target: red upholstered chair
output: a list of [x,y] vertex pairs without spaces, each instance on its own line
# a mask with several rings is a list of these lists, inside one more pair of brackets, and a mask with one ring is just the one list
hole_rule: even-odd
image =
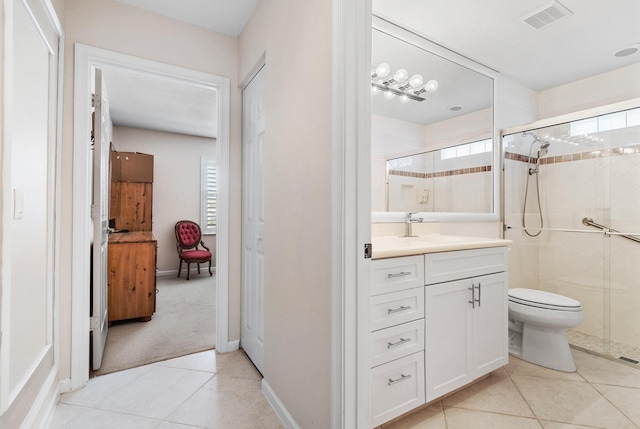
[[[211,267],[212,254],[209,248],[205,246],[201,238],[201,230],[198,224],[194,222],[186,220],[182,220],[175,223],[175,233],[177,241],[177,250],[180,260],[180,264],[177,278],[180,277],[183,261],[187,263],[187,280],[189,280],[190,272],[190,263],[198,263],[198,273],[200,273],[200,263],[209,262],[209,270],[210,276],[212,276]],[[197,248],[199,244],[205,250]]]

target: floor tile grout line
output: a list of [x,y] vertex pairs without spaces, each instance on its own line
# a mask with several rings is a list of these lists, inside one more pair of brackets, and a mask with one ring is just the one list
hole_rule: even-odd
[[505,369],[505,372],[509,378],[509,379],[517,391],[520,396],[527,406],[533,415],[540,425],[541,427],[540,419],[539,417],[533,409],[531,405],[527,400],[515,381],[513,380],[512,375],[509,371]]
[[[70,407],[74,407],[81,408],[86,410],[90,410],[99,411],[105,413],[131,417],[135,417],[147,419],[156,421],[161,424],[167,421],[160,418],[147,416],[143,415],[126,412],[113,410],[109,410],[92,406],[88,406],[72,404],[62,404]],[[77,415],[74,419],[79,417]]]
[[218,375],[214,374],[210,377],[196,389],[186,398],[169,412],[164,418],[165,423],[166,422],[178,424],[183,424],[181,423],[170,420],[173,415],[177,412],[177,410],[185,404],[199,392],[210,382]]
[[[593,384],[601,384],[599,383],[588,383],[599,395],[619,412],[626,418],[637,428],[639,427],[632,418],[631,418],[622,410],[615,404],[606,396],[596,388]],[[621,386],[609,385],[607,386],[614,387],[622,387],[624,388],[626,386]]]

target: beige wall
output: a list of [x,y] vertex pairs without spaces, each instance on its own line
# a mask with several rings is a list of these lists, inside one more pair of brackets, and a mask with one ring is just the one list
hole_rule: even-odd
[[[140,152],[154,155],[153,212],[153,233],[158,245],[157,268],[160,274],[169,271],[173,276],[179,265],[176,249],[174,226],[178,220],[188,219],[200,223],[201,191],[201,178],[200,169],[202,156],[216,159],[216,139],[154,131],[125,127],[114,127],[114,145],[119,152]],[[215,235],[205,235],[202,241],[215,253]],[[183,277],[186,272],[186,264],[183,268]]]
[[264,377],[301,428],[329,428],[331,420],[331,260],[331,135],[332,1],[262,0],[239,39],[239,61],[241,73],[247,73],[266,50],[266,137],[264,149],[265,177],[265,332]]
[[60,373],[62,379],[70,377],[71,319],[71,243],[73,228],[72,220],[73,154],[73,49],[76,42],[160,62],[230,78],[231,94],[230,165],[231,180],[230,200],[229,297],[229,340],[238,340],[240,333],[240,122],[241,115],[240,92],[237,88],[237,39],[109,0],[68,0],[65,5],[66,55],[64,105],[65,113],[63,142],[62,179],[62,234],[63,240],[62,267],[62,297],[60,316],[60,342],[61,364]]
[[543,119],[600,106],[611,104],[640,97],[640,62],[619,69],[539,92],[538,111],[538,119]]

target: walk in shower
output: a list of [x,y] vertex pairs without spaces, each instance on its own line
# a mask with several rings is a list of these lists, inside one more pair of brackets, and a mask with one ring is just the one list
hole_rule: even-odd
[[524,287],[557,293],[579,300],[584,308],[584,322],[568,333],[570,343],[578,347],[635,363],[640,362],[640,102],[622,107],[612,107],[606,115],[575,115],[572,121],[545,121],[555,125],[528,129],[522,128],[509,130],[503,137],[504,199],[505,238],[513,240],[509,264],[510,287]]

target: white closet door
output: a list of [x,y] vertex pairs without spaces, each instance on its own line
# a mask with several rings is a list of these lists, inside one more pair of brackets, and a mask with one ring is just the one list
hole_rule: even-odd
[[264,363],[264,195],[263,150],[265,131],[264,93],[265,85],[265,68],[263,67],[243,91],[243,138],[242,225],[242,316],[241,345],[258,370],[262,372]]
[[94,124],[93,171],[93,190],[92,209],[93,229],[92,312],[91,322],[93,357],[92,366],[94,370],[100,369],[108,328],[108,235],[109,169],[109,160],[111,124],[107,96],[101,69],[95,69],[95,90],[94,105],[95,109]]

